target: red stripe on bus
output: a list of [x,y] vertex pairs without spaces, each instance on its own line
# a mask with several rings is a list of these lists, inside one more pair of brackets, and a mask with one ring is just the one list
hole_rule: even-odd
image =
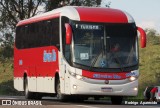
[[106,80],[121,80],[131,77],[128,75],[127,77],[127,74],[129,74],[129,72],[112,72],[114,73],[108,72],[93,72],[85,70],[82,70],[82,76],[93,79]]
[[99,9],[95,8],[87,8],[79,7],[75,7],[78,12],[80,16],[80,21],[84,21],[95,22],[101,22],[116,23],[128,23],[128,19],[127,17],[122,11],[115,9],[97,8]]

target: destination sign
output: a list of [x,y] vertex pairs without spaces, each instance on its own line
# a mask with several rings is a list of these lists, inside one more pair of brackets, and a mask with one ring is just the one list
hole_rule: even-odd
[[76,24],[76,28],[87,30],[101,30],[102,28],[102,26],[101,25],[97,25],[83,24]]

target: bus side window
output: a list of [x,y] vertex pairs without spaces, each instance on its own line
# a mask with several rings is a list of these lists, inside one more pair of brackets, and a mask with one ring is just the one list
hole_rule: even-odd
[[23,39],[24,48],[28,48],[28,40],[29,42],[28,36],[29,38],[28,33],[28,26],[24,26],[24,30],[23,28],[24,32],[23,33],[25,34],[22,35]]
[[44,46],[44,43],[45,39],[44,41],[45,36],[44,38],[45,34],[44,25],[44,22],[42,20],[40,27],[41,25],[41,32],[40,36],[41,38],[41,45]]
[[21,34],[22,32],[22,27],[20,26],[21,27],[17,27],[16,30],[16,36],[15,40],[16,38],[15,44],[18,49],[20,49],[23,43],[21,42],[22,38]]
[[27,38],[28,42],[26,43],[28,43],[27,48],[31,48],[34,47],[34,40],[35,42],[34,35],[34,28],[35,30],[34,24],[30,24],[29,27],[29,33],[27,33],[28,40]]
[[44,41],[45,39],[44,43],[44,46],[50,46],[50,36],[51,38],[50,33],[50,27],[51,21],[45,21],[44,25],[45,24],[43,31],[44,30],[45,30],[44,33],[45,31],[44,36]]
[[42,40],[43,46],[46,46],[47,42],[47,35],[46,37],[47,33],[47,25],[46,21],[43,21],[43,27],[42,25],[43,30],[42,28],[43,34],[43,39]]
[[51,45],[53,35],[52,32],[52,23],[50,19],[48,22],[47,20],[47,36],[48,40],[47,38],[48,44],[49,45]]
[[51,27],[50,27],[52,32],[50,33],[52,33],[51,40],[51,45],[53,45],[57,47],[59,50],[60,48],[60,44],[59,40],[60,42],[59,37],[59,18],[56,18],[52,20],[52,22]]
[[66,59],[68,63],[71,63],[71,47],[70,49],[71,46],[66,44],[66,32],[65,23],[69,23],[69,19],[65,17],[62,17],[62,26],[61,24],[62,30],[62,42],[63,52],[62,50],[64,57],[65,55],[65,59]]
[[21,31],[20,38],[21,36],[20,40],[21,39],[20,41],[21,43],[20,49],[25,48],[25,28],[26,27],[22,26]]
[[37,25],[37,39],[36,37],[37,41],[37,43],[36,41],[37,46],[41,47],[42,46],[41,42],[42,38],[42,34],[41,31],[42,33],[41,28],[41,22],[38,22]]
[[44,21],[39,22],[30,24],[24,26],[20,26],[16,28],[16,47],[19,49],[32,48],[45,46],[49,46],[53,45],[57,47],[58,51],[60,46],[59,37],[59,18],[55,18],[55,19]]
[[39,47],[39,43],[38,42],[39,40],[38,36],[39,28],[38,24],[39,23],[35,24],[35,31],[34,38],[35,36],[34,40],[35,38],[35,44],[34,42],[35,47]]

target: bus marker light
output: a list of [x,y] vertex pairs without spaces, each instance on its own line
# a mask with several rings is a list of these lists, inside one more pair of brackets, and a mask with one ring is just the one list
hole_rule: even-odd
[[134,91],[137,91],[139,89],[136,87],[135,86]]
[[73,85],[73,88],[76,89],[77,89],[77,85]]

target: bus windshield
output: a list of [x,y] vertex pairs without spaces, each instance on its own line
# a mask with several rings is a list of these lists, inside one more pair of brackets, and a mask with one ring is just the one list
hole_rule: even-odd
[[102,24],[96,23],[72,22],[73,34],[74,39],[73,52],[73,63],[85,66],[96,68],[115,68],[124,69],[122,68],[133,66],[138,64],[138,59],[137,40],[137,33],[135,24],[105,24],[107,23]]

